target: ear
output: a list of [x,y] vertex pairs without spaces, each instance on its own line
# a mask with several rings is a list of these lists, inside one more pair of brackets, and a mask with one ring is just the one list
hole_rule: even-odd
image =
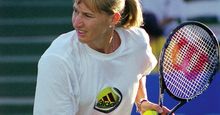
[[116,24],[114,25],[118,24],[119,20],[120,22],[121,14],[119,13],[115,13],[113,16],[113,21],[112,19],[113,24]]

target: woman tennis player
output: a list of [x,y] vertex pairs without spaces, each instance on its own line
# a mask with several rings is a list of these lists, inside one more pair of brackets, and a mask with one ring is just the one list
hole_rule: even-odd
[[138,111],[142,113],[148,109],[152,109],[165,114],[169,111],[166,107],[161,108],[158,104],[155,104],[148,101],[145,89],[145,75],[149,74],[155,66],[157,62],[151,51],[148,34],[144,30],[138,27],[142,24],[142,12],[138,0],[75,0],[73,7],[74,9],[72,18],[72,22],[75,30],[61,35],[53,41],[53,42],[40,59],[38,65],[38,71],[36,91],[34,107],[34,115],[106,115],[130,115],[132,109],[133,103],[136,103]]

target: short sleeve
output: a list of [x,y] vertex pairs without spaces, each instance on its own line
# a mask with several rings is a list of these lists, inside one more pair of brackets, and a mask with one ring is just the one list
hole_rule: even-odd
[[70,90],[72,90],[71,86],[70,81],[68,78],[69,76],[68,69],[62,59],[58,57],[53,55],[52,55],[42,57],[41,58],[38,64],[38,70],[37,81],[35,98],[34,103],[34,115],[75,115],[75,114],[78,110],[78,99],[76,94],[73,93],[75,92]]
[[147,63],[146,68],[144,72],[144,76],[145,75],[151,74],[150,73],[155,67],[157,63],[157,60],[152,51],[152,49],[150,43],[149,35],[147,34],[145,30],[141,29],[140,28],[140,32],[143,33],[139,35],[143,35],[143,37],[147,46],[146,47],[146,51],[147,61],[148,59]]

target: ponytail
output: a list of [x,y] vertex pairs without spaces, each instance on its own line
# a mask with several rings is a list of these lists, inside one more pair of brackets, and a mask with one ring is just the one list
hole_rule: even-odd
[[122,12],[121,23],[117,26],[126,28],[135,27],[139,27],[141,26],[143,22],[143,18],[142,13],[141,6],[139,2],[139,0],[125,0],[125,7],[123,13]]

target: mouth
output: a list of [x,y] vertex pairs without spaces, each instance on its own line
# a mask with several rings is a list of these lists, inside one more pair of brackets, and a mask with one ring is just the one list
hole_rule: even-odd
[[78,36],[81,37],[85,36],[86,32],[82,30],[76,30]]

